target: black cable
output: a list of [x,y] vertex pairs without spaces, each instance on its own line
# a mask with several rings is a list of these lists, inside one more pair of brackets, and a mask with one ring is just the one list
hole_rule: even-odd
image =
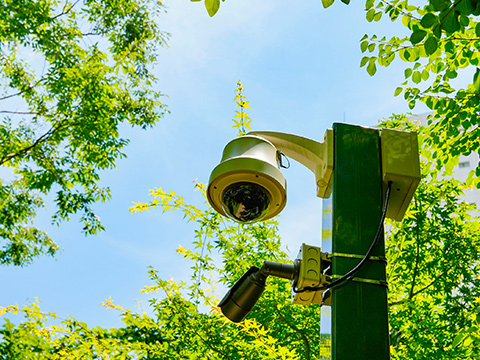
[[294,288],[294,292],[301,293],[307,291],[312,291],[325,290],[333,287],[347,280],[355,274],[369,259],[379,239],[382,232],[383,223],[385,219],[391,191],[392,182],[389,180],[387,187],[385,198],[385,202],[380,221],[375,237],[371,245],[363,259],[353,268],[348,272],[344,275],[338,279],[328,284],[323,285],[319,287],[305,287],[304,289],[297,291]]

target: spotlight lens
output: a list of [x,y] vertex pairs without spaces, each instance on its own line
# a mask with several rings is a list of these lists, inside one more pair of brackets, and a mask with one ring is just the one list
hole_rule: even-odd
[[225,191],[222,198],[223,207],[228,216],[239,222],[246,223],[261,221],[267,214],[269,209],[270,203],[268,192],[261,186],[251,183],[237,183],[228,187]]

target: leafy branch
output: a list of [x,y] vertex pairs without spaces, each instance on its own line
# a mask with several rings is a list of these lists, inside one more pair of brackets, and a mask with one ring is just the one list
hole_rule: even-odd
[[68,1],[65,2],[62,12],[58,14],[51,18],[51,20],[54,20],[60,17],[69,13],[80,1],[81,0],[77,0],[67,8]]
[[233,119],[234,124],[235,125],[231,126],[238,129],[238,136],[242,136],[246,134],[246,129],[250,129],[251,120],[246,111],[246,109],[252,109],[249,105],[249,101],[246,101],[244,96],[242,92],[244,91],[241,81],[237,81],[237,87],[236,92],[237,94],[234,100],[236,102],[236,106],[240,108],[240,110],[237,110],[235,115]]
[[65,130],[78,125],[81,123],[75,123],[63,125],[61,124],[67,122],[67,120],[63,120],[60,125],[50,128],[47,132],[42,135],[30,145],[14,153],[3,155],[0,159],[0,166],[19,156],[27,154],[33,149],[45,142],[54,134],[59,131]]

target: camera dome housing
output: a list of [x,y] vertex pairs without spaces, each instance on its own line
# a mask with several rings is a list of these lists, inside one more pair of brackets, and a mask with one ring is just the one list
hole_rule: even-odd
[[224,150],[221,162],[212,172],[207,190],[208,201],[217,212],[236,221],[246,223],[267,220],[281,212],[286,203],[286,184],[285,179],[278,167],[277,158],[278,152],[275,146],[267,140],[257,136],[245,135],[229,142]]
[[222,198],[222,204],[225,212],[229,217],[238,221],[247,223],[261,221],[266,215],[270,207],[270,197],[268,192],[262,187],[253,183],[243,183],[239,182],[231,185],[225,189]]

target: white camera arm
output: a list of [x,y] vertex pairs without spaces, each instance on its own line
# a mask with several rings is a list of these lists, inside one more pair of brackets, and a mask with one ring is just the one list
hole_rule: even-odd
[[299,162],[311,170],[315,174],[317,187],[317,196],[323,198],[329,198],[332,186],[331,182],[334,163],[333,150],[333,130],[328,128],[321,143],[317,141],[297,135],[277,132],[263,131],[256,131],[246,134],[257,136],[265,139],[269,141],[279,150],[287,156]]

